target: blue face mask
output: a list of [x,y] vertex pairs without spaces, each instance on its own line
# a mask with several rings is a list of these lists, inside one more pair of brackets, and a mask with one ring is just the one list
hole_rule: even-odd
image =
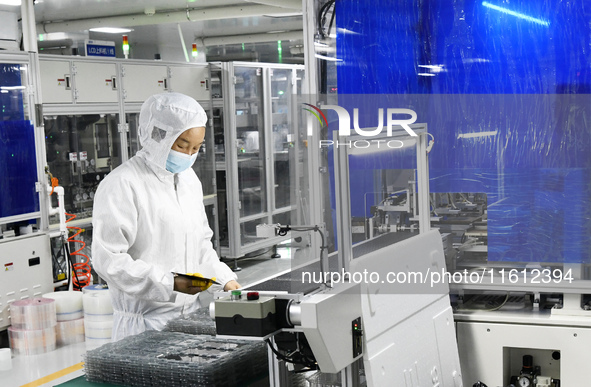
[[168,156],[166,164],[166,169],[173,173],[179,173],[189,168],[193,165],[197,158],[198,153],[196,153],[190,156],[190,155],[176,151],[171,149]]

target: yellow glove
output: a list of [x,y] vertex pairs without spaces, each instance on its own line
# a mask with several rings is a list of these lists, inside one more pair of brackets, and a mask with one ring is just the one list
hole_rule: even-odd
[[[201,291],[207,290],[213,283],[213,282],[206,280],[193,279],[192,282],[192,286],[199,287],[203,290]],[[203,278],[203,275],[200,273],[187,273],[187,274],[195,277],[199,277]],[[215,281],[217,277],[212,277],[212,280]]]

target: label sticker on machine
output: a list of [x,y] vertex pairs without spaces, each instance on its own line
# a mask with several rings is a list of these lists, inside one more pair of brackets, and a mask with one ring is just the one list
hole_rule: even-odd
[[86,56],[116,57],[115,46],[115,42],[109,41],[90,40],[86,39],[85,42],[85,46]]
[[78,159],[78,154],[75,152],[70,152],[69,155],[69,161],[77,161]]
[[80,153],[80,160],[83,161],[88,159],[87,152],[88,151],[83,151],[78,153]]

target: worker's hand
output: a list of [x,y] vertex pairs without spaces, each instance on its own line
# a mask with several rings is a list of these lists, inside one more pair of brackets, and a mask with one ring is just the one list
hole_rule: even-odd
[[241,288],[241,286],[237,281],[233,280],[227,282],[224,287],[224,291],[229,291],[239,289]]
[[201,287],[193,285],[193,280],[189,278],[180,276],[176,276],[174,279],[174,290],[179,292],[188,294],[193,295],[197,293],[202,291]]
[[[217,281],[216,280],[216,277],[212,277],[210,282],[209,280],[192,279],[192,286],[200,287],[202,291],[206,290],[210,287],[211,287],[213,283],[212,281]],[[188,273],[188,275],[193,275],[191,276],[203,278],[203,275],[200,273]]]

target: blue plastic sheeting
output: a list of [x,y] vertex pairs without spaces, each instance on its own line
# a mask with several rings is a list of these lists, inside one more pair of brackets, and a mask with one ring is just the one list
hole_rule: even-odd
[[[432,192],[485,192],[488,198],[488,259],[494,261],[590,263],[591,209],[591,78],[588,59],[591,54],[591,3],[578,1],[455,1],[435,0],[422,2],[378,0],[337,3],[337,47],[339,104],[350,110],[364,98],[368,100],[360,111],[367,110],[360,118],[360,127],[377,125],[376,110],[380,103],[392,108],[408,108],[417,111],[417,122],[425,122],[437,141],[429,159]],[[368,192],[375,187],[371,180],[351,186],[352,191]],[[394,163],[388,168],[399,169],[403,167]],[[354,203],[353,213],[362,210]]]
[[0,123],[0,218],[30,213],[39,211],[39,201],[38,194],[35,190],[35,185],[37,181],[34,133],[34,126],[28,121],[5,121]]
[[21,66],[17,64],[0,64],[0,85],[1,89],[0,98],[2,119],[0,123],[0,218],[30,213],[39,211],[39,197],[35,189],[37,179],[34,128],[31,122],[25,120],[23,99],[24,89],[21,78]]
[[0,64],[0,87],[2,87],[0,94],[0,105],[2,109],[1,113],[2,121],[17,121],[24,120],[23,95],[23,87],[21,79],[21,65],[17,64]]

